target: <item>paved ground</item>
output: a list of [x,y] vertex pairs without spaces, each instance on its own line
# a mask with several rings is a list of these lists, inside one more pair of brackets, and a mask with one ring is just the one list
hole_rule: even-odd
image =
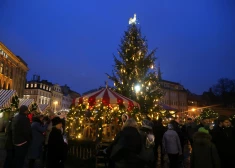
[[[2,133],[0,133],[0,168],[4,167],[3,166],[4,161],[5,157],[5,152],[3,148],[4,144],[4,139],[5,141],[4,134]],[[184,155],[185,160],[184,163],[184,167],[181,168],[187,168],[191,167],[189,165],[189,154],[190,148],[187,144],[187,146],[185,146]],[[159,157],[158,164],[157,168],[168,168],[168,166],[166,165],[161,165],[161,161],[159,160],[161,160]],[[71,165],[71,162],[69,165],[69,161],[68,161],[65,166],[65,168],[75,168],[75,166]],[[84,167],[86,167],[85,165]],[[25,168],[27,168],[26,166]]]

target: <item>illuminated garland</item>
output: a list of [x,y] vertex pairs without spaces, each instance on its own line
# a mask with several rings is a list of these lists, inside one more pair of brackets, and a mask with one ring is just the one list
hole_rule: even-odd
[[[113,81],[115,87],[115,91],[139,103],[141,107],[141,112],[146,114],[158,112],[160,108],[157,106],[158,102],[163,95],[164,94],[160,86],[160,84],[155,66],[156,57],[155,56],[155,50],[149,52],[148,47],[147,40],[141,36],[141,32],[137,25],[131,24],[128,29],[124,34],[124,36],[121,40],[121,44],[119,50],[118,48],[118,53],[119,57],[114,56],[114,61],[115,63],[113,73],[112,75],[108,75],[109,79]],[[138,88],[139,91],[135,90]]]
[[203,108],[203,110],[198,118],[199,119],[213,119],[218,118],[219,115],[218,112],[213,111],[215,110],[205,108],[204,110]]
[[82,139],[82,135],[85,127],[84,126],[88,123],[93,123],[95,127],[96,139],[94,139],[99,141],[102,140],[103,124],[107,124],[116,123],[114,124],[120,127],[121,127],[122,123],[121,122],[121,118],[122,114],[127,113],[130,117],[134,117],[137,121],[141,121],[142,120],[141,115],[138,108],[135,108],[131,111],[127,111],[122,107],[117,108],[113,108],[110,106],[103,106],[102,104],[98,104],[93,107],[89,109],[87,109],[85,105],[79,104],[81,105],[75,106],[74,104],[70,106],[70,111],[67,115],[67,125],[66,130],[68,134],[71,139]]
[[18,96],[13,96],[12,99],[10,107],[4,108],[0,110],[0,113],[5,112],[13,112],[11,111],[15,112],[18,111],[19,100]]

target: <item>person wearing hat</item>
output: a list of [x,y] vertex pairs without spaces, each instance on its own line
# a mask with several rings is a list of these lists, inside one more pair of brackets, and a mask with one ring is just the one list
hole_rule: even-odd
[[218,154],[217,150],[215,146],[211,141],[212,137],[210,135],[208,130],[203,127],[200,127],[193,137],[193,146],[190,160],[191,168],[220,168],[220,158]]
[[27,115],[29,111],[27,106],[23,105],[19,108],[19,114],[14,117],[12,123],[12,138],[14,146],[14,152],[15,152],[13,160],[13,167],[16,168],[23,168],[26,155],[27,155],[29,145],[32,138],[31,131],[31,127],[29,119],[28,120]]
[[47,168],[62,168],[64,167],[65,153],[65,145],[63,137],[61,130],[62,126],[62,120],[59,118],[61,117],[56,117],[52,119],[52,130],[50,133],[48,141],[48,146],[47,163]]

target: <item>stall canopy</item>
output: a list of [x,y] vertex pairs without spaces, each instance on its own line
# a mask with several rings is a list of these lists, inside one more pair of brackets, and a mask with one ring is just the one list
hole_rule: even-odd
[[177,112],[178,110],[175,108],[174,108],[162,103],[159,103],[159,104],[164,110],[169,111],[173,111]]
[[44,112],[49,106],[48,104],[39,104],[38,107],[40,112]]
[[133,109],[133,107],[137,107],[140,108],[139,104],[136,102],[115,92],[110,89],[107,87],[102,89],[101,89],[92,93],[85,95],[76,99],[75,102],[76,106],[78,104],[83,104],[88,105],[91,107],[101,103],[105,106],[114,106],[123,105],[128,109]]
[[20,108],[23,104],[24,105],[28,107],[34,102],[34,99],[21,99],[20,97],[19,102],[19,106]]
[[11,100],[13,96],[14,96],[16,92],[13,90],[5,90],[1,89],[0,92],[0,108],[10,107],[11,103]]

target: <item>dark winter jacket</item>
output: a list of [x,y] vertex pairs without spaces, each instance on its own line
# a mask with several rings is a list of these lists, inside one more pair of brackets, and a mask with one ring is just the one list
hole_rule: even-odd
[[42,149],[44,140],[44,136],[43,134],[46,130],[47,129],[47,125],[43,126],[40,120],[38,119],[33,119],[33,121],[31,125],[32,131],[32,140],[30,144],[28,155],[28,158],[31,159],[39,159],[42,153]]
[[182,129],[181,129],[184,134],[187,138],[187,139],[192,140],[193,138],[194,133],[198,131],[197,125],[193,122],[192,123],[188,123],[183,126]]
[[[154,149],[155,145],[154,140],[154,136],[151,129],[150,129],[143,127],[141,127],[139,132],[140,132],[142,143],[142,149],[139,155],[140,159],[145,163],[145,167],[152,167],[152,166],[154,163]],[[148,140],[146,139],[149,138]]]
[[49,136],[48,145],[48,168],[59,168],[63,167],[63,164],[66,156],[65,155],[65,145],[62,134],[61,130],[56,129],[58,128],[53,127],[51,132]]
[[211,137],[209,134],[202,132],[198,132],[194,134],[193,141],[194,141],[192,151],[190,165],[191,163],[191,168],[220,168],[220,159],[218,155],[218,153],[215,146],[211,141]]
[[7,125],[5,135],[6,137],[5,146],[4,146],[6,150],[14,149],[13,148],[12,135],[12,120],[9,120],[8,124]]
[[221,168],[235,166],[235,145],[235,136],[232,128],[230,127],[231,128],[216,127],[212,132],[212,140],[214,143],[218,151],[221,161]]
[[143,166],[140,159],[138,157],[139,152],[140,154],[141,148],[141,137],[137,129],[133,127],[125,127],[120,133],[120,137],[119,135],[118,141],[113,147],[111,155],[111,159],[115,161],[115,168],[128,168],[133,167],[138,168],[142,168]]
[[20,113],[14,117],[12,123],[12,130],[13,144],[20,144],[25,142],[29,143],[31,141],[32,135],[30,122],[26,115],[24,113]]

